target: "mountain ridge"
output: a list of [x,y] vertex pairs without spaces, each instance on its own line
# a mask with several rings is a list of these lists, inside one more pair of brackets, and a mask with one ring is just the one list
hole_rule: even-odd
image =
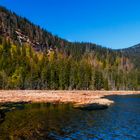
[[[58,35],[54,35],[46,30],[46,29],[41,28],[39,25],[36,25],[31,22],[27,19],[23,17],[19,16],[14,12],[10,11],[4,7],[0,6],[0,11],[2,14],[2,12],[6,13],[4,12],[8,13],[9,18],[10,16],[14,16],[15,19],[15,17],[18,18],[16,17],[20,18],[18,19],[20,23],[24,22],[22,23],[26,22],[32,26],[36,26],[34,27],[39,29],[37,30],[41,30],[43,33],[40,34],[46,34],[48,35],[46,40],[48,41],[49,38],[53,39],[52,38],[55,40],[59,40],[60,42],[60,40],[65,42],[66,43],[82,43],[87,44],[85,43],[90,44],[91,44],[99,46],[102,46],[91,42],[78,42],[80,41],[73,42],[69,41],[66,39],[61,39],[63,38],[56,36]],[[14,34],[11,36],[14,36],[16,32],[12,32],[11,30],[11,33],[7,33],[8,35],[10,34]],[[14,29],[18,31],[20,27],[19,25]],[[13,22],[13,18],[12,20],[10,19],[8,19],[8,20]],[[4,30],[3,32],[1,28],[1,34],[2,32],[6,33],[5,32]],[[2,17],[3,15],[1,14],[1,19],[5,17]],[[25,32],[25,37],[27,34],[27,32]],[[39,39],[38,40],[39,36],[36,40],[38,41]],[[104,47],[105,48],[109,49],[110,48]],[[6,27],[5,30],[8,30]],[[31,38],[35,38],[33,37],[31,36]],[[44,45],[48,45],[47,43]],[[21,21],[24,20],[26,21]],[[45,42],[47,41],[42,41]],[[22,31],[23,33],[23,30]]]

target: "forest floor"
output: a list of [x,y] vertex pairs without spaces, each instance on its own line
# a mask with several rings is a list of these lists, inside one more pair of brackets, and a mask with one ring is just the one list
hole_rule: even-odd
[[45,90],[0,90],[0,103],[19,102],[30,102],[37,103],[35,102],[53,103],[74,103],[80,105],[93,104],[108,105],[108,106],[114,103],[113,101],[106,98],[105,96],[120,95],[127,95],[140,94],[140,91],[84,91],[80,90],[78,91],[76,90],[72,91],[52,90],[53,91]]

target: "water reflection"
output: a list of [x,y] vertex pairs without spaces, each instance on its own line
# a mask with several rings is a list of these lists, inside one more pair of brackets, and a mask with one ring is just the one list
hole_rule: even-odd
[[5,120],[0,125],[0,140],[6,140],[10,139],[19,140],[25,139],[30,140],[45,140],[43,139],[56,140],[94,140],[98,139],[103,140],[139,140],[140,138],[139,133],[140,135],[140,98],[137,96],[118,96],[114,97],[109,97],[118,102],[107,110],[93,111],[83,111],[72,108],[71,104],[64,105],[64,104],[59,105],[47,104],[28,104],[22,105],[22,107],[6,113]]

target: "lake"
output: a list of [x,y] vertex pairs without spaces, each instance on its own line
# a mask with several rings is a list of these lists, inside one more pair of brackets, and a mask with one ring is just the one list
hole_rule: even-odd
[[104,110],[88,111],[84,111],[72,108],[72,104],[59,104],[61,105],[40,103],[32,104],[11,104],[7,106],[12,109],[6,112],[2,116],[3,118],[0,123],[0,140],[59,140],[140,140],[140,95],[134,95],[132,96],[112,96],[107,98],[114,100],[115,104],[109,107],[108,109]]

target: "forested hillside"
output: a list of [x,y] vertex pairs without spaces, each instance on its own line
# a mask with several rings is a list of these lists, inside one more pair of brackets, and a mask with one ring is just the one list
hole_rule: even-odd
[[4,8],[0,6],[0,89],[74,89],[113,90],[135,90],[140,89],[140,74],[134,62],[129,55],[121,51],[117,51],[113,50],[91,43],[69,42],[66,40],[53,35],[30,22],[27,19],[20,17]]
[[135,69],[136,68],[140,69],[140,44],[135,45],[133,46],[122,50],[122,53],[127,57],[129,57],[129,60],[130,58],[135,65]]

